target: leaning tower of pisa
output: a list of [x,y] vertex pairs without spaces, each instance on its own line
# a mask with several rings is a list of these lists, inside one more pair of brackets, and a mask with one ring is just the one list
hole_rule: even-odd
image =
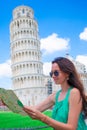
[[25,105],[34,105],[41,101],[45,98],[46,94],[46,89],[44,85],[43,65],[43,64],[41,61],[40,41],[39,39],[38,32],[38,26],[37,22],[34,18],[34,13],[33,9],[27,6],[17,6],[13,11],[13,16],[12,20],[10,24],[10,38],[11,56],[11,63],[12,63],[11,67],[12,71],[12,88],[20,99]]

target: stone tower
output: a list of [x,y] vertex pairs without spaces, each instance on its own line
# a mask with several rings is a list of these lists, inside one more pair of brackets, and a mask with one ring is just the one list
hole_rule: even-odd
[[40,41],[39,39],[38,32],[38,26],[37,22],[34,18],[34,13],[33,9],[27,6],[17,6],[13,11],[13,16],[12,20],[10,24],[10,39],[11,55],[11,59],[12,67],[11,65],[12,73],[12,88],[20,99],[25,105],[34,105],[43,100],[46,96],[46,89],[44,85],[43,65],[43,64],[41,61]]

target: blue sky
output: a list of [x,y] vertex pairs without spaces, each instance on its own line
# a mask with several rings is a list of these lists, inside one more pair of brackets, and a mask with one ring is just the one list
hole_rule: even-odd
[[1,0],[0,3],[0,87],[9,88],[11,87],[11,82],[10,55],[10,38],[9,33],[10,35],[9,29],[10,23],[12,20],[12,11],[18,6],[24,5],[29,6],[34,10],[34,18],[37,20],[39,29],[39,35],[41,43],[42,61],[44,64],[44,68],[43,66],[44,72],[45,74],[49,73],[50,69],[50,63],[55,57],[60,56],[64,56],[68,52],[70,56],[87,66],[87,0],[38,0]]

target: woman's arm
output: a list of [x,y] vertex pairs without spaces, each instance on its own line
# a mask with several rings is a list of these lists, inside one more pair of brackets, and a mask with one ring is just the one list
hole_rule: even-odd
[[[30,107],[38,110],[41,112],[42,112],[50,108],[54,105],[55,101],[55,93],[51,93],[53,94],[50,94],[47,98],[37,105],[35,106],[29,106],[30,109]],[[28,108],[28,107],[27,106],[27,108]]]
[[76,89],[73,89],[71,92],[69,102],[69,111],[68,120],[66,124],[61,122],[55,121],[57,120],[52,119],[49,117],[45,115],[39,111],[35,109],[27,108],[25,107],[24,109],[32,118],[40,120],[45,123],[52,127],[56,130],[76,130],[78,121],[78,118],[80,114],[82,107],[82,101],[80,96],[80,92]]
[[69,112],[68,119],[68,123],[71,124],[76,128],[78,123],[78,119],[80,114],[82,110],[82,100],[79,90],[75,88],[73,88],[70,95],[69,104]]

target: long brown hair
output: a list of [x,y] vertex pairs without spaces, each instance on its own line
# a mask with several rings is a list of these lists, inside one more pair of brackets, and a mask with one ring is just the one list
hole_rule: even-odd
[[67,80],[68,84],[74,88],[77,88],[80,92],[82,99],[83,108],[82,108],[84,116],[84,118],[87,118],[87,102],[85,93],[83,84],[82,83],[79,75],[74,65],[71,60],[67,59],[69,58],[62,57],[58,57],[56,58],[52,61],[52,65],[53,63],[57,63],[61,71],[63,71],[63,72],[68,74],[69,75],[69,79]]

